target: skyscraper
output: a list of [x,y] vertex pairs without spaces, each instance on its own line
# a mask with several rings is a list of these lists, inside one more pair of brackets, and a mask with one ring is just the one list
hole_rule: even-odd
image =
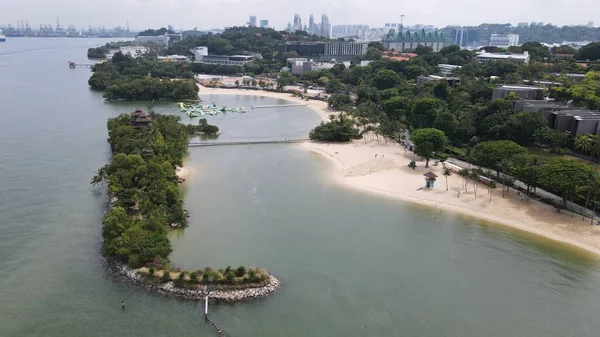
[[329,21],[329,19],[327,15],[323,14],[321,20],[321,33],[320,35],[327,38],[330,38],[331,34],[331,27]]
[[257,25],[257,17],[253,15],[249,17],[249,26],[252,27],[256,27]]
[[310,14],[309,20],[308,31],[309,34],[313,34],[317,33],[315,31],[314,17],[313,14]]
[[293,30],[295,31],[302,30],[302,24],[301,19],[299,14],[295,14],[294,17]]
[[269,24],[269,21],[267,20],[260,20],[260,27],[263,28],[267,28]]

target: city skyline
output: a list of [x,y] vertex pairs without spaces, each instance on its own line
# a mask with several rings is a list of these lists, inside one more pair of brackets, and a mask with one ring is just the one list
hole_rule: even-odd
[[[478,0],[456,0],[451,7],[439,0],[433,0],[426,3],[415,3],[401,4],[387,0],[378,1],[377,3],[354,0],[348,1],[318,2],[309,0],[296,10],[298,4],[285,1],[276,3],[265,0],[252,0],[244,2],[239,0],[225,0],[218,3],[209,3],[203,0],[171,0],[166,7],[162,1],[154,0],[145,1],[137,0],[106,0],[101,7],[95,2],[87,0],[75,0],[63,3],[48,2],[39,0],[32,0],[23,5],[16,3],[4,7],[0,14],[0,23],[16,25],[17,20],[28,20],[33,27],[37,27],[41,24],[53,24],[58,16],[66,24],[82,28],[90,26],[122,27],[129,21],[131,29],[141,30],[166,26],[170,24],[180,29],[207,29],[244,25],[251,14],[261,18],[268,18],[270,25],[279,30],[283,30],[295,12],[301,16],[303,23],[307,23],[310,13],[327,13],[331,21],[337,25],[350,24],[364,24],[373,27],[382,27],[385,22],[400,22],[400,15],[405,15],[405,25],[423,23],[441,27],[452,25],[470,26],[485,23],[509,23],[516,25],[520,22],[544,22],[556,25],[583,25],[595,20],[594,14],[600,7],[600,3],[593,0],[555,0],[551,1],[531,0],[527,1],[507,0],[500,6],[491,11],[488,3]],[[223,8],[236,8],[235,12],[223,14]],[[90,18],[98,21],[90,22]]]

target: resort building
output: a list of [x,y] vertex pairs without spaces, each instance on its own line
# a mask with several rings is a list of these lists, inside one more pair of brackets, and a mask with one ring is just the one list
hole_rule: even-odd
[[200,46],[189,50],[194,54],[194,62],[199,63],[234,66],[242,66],[246,64],[255,60],[257,56],[247,55],[208,55],[209,51],[207,47],[203,46]]
[[289,52],[296,52],[300,57],[311,59],[317,62],[325,62],[338,61],[336,62],[353,61],[358,56],[365,55],[367,51],[368,43],[342,42],[287,42],[289,43],[279,45],[277,49],[279,57],[283,57],[283,54]]
[[502,60],[513,60],[519,62],[525,63],[529,63],[530,59],[530,55],[526,50],[523,54],[515,53],[490,53],[483,51],[476,53],[476,57],[479,61],[484,62]]
[[394,50],[398,52],[410,51],[419,46],[424,46],[431,47],[436,52],[440,50],[445,45],[445,41],[443,33],[437,31],[425,32],[425,30],[417,31],[400,31],[397,33],[392,29],[382,40],[383,47],[387,50]]
[[549,126],[558,131],[566,132],[574,137],[585,134],[589,134],[600,135],[600,112],[587,110],[558,110],[556,111],[546,111],[542,114],[547,118]]
[[462,67],[457,65],[443,64],[438,64],[438,68],[439,68],[441,73],[445,76],[447,76],[451,75],[454,70],[459,69]]

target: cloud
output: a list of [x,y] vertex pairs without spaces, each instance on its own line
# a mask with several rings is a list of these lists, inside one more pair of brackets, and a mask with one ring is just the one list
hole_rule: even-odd
[[0,15],[0,24],[16,24],[16,20],[26,20],[35,27],[41,24],[54,24],[59,16],[62,25],[72,24],[78,27],[85,27],[89,25],[110,27],[118,25],[124,26],[128,20],[133,28],[141,29],[158,27],[170,24],[177,28],[213,28],[245,24],[249,15],[256,15],[259,19],[267,19],[279,29],[284,29],[288,21],[292,21],[295,13],[301,14],[304,22],[308,22],[309,13],[313,13],[319,22],[322,12],[329,16],[331,24],[368,24],[374,27],[382,26],[386,22],[399,22],[401,13],[405,15],[405,24],[431,24],[441,27],[451,24],[476,25],[484,22],[509,23],[540,21],[557,24],[583,24],[593,20],[600,7],[600,1],[594,0],[504,0],[500,2],[491,2],[487,0],[440,0],[418,1],[378,0],[334,0],[330,1],[316,0],[228,0],[107,0],[100,2],[96,0],[27,0],[4,5]]

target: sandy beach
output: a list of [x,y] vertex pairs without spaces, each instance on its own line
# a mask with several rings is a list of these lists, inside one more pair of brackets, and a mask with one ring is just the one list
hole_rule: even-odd
[[[600,256],[600,226],[591,226],[589,217],[582,221],[580,216],[576,215],[572,218],[569,212],[564,211],[559,214],[554,211],[552,206],[532,200],[521,200],[522,195],[511,189],[503,199],[501,185],[492,190],[491,202],[487,187],[482,184],[478,184],[476,199],[471,181],[467,186],[468,192],[463,189],[462,177],[456,174],[448,177],[448,191],[446,191],[446,180],[442,173],[442,165],[434,166],[431,162],[429,168],[425,168],[425,162],[410,152],[406,153],[403,147],[397,144],[382,144],[372,143],[366,144],[362,139],[348,144],[332,144],[307,142],[302,145],[305,149],[322,155],[334,163],[332,177],[346,186],[410,202],[432,207],[437,212],[449,211],[515,228],[579,247]],[[432,171],[438,176],[434,189],[419,189],[425,186],[423,174]],[[417,168],[413,170],[407,166],[411,160],[417,161]]]
[[233,88],[210,88],[197,84],[200,90],[198,94],[203,95],[215,94],[218,95],[241,95],[258,96],[289,100],[294,103],[304,103],[318,114],[323,120],[327,120],[329,115],[335,113],[335,112],[328,110],[328,106],[326,102],[317,100],[312,100],[306,101],[298,97],[294,97],[291,93],[282,93],[269,91],[255,90],[249,90]]
[[[446,180],[442,173],[442,166],[433,166],[433,161],[428,169],[424,167],[425,162],[410,152],[406,153],[403,147],[397,144],[371,142],[366,144],[364,139],[344,144],[332,144],[307,142],[302,145],[304,149],[321,155],[333,163],[330,176],[342,185],[363,191],[431,207],[438,212],[451,212],[514,228],[578,247],[594,254],[600,258],[600,226],[591,226],[589,217],[582,221],[580,216],[571,217],[569,212],[564,211],[559,214],[554,211],[553,207],[533,200],[522,200],[515,190],[507,191],[503,199],[501,184],[492,190],[491,202],[487,187],[482,184],[478,184],[476,199],[473,189],[473,182],[469,183],[465,194],[462,178],[455,173],[448,178],[448,191],[446,191]],[[254,90],[209,88],[200,86],[200,94],[229,94],[263,96],[305,103],[326,120],[329,115],[336,112],[328,110],[326,102],[313,100],[304,101],[287,93]],[[434,189],[419,189],[425,185],[423,174],[430,171],[438,175]],[[417,161],[417,168],[413,170],[407,166],[411,160]]]

